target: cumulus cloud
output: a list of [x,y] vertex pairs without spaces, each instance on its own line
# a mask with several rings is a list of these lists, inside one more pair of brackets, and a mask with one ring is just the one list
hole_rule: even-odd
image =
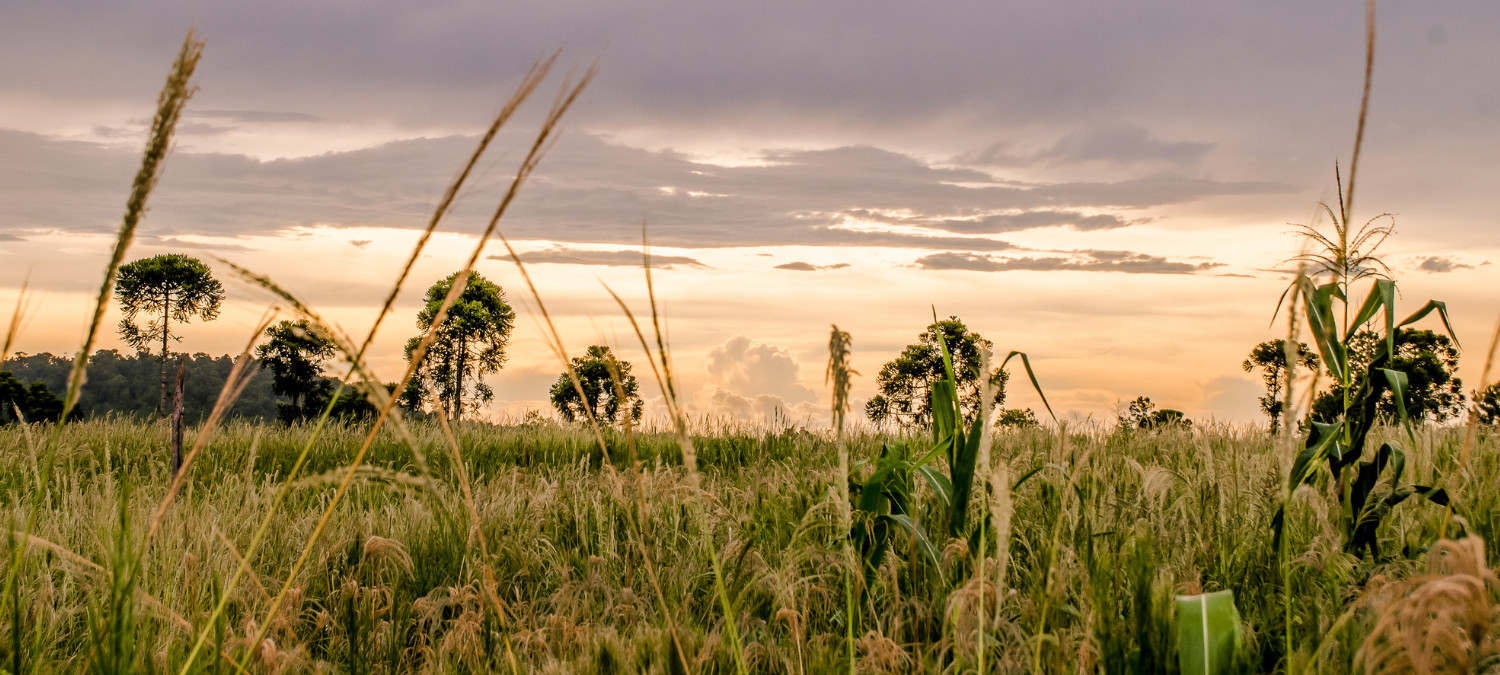
[[[619,250],[603,251],[583,250],[560,246],[542,250],[519,253],[523,262],[529,264],[568,264],[639,267],[643,265],[643,257],[639,250]],[[703,268],[707,266],[693,258],[680,256],[663,256],[652,254],[651,259],[652,268],[670,269],[676,267],[688,267]],[[510,254],[486,256],[490,259],[508,261],[512,261]]]
[[839,269],[851,266],[847,263],[839,263],[831,265],[822,266],[818,266],[802,261],[797,261],[774,266],[776,269],[798,271],[813,271]]
[[737,335],[709,351],[707,365],[711,384],[747,397],[771,395],[791,404],[816,401],[818,395],[800,382],[800,365],[786,348],[770,344],[751,341],[747,336]]
[[1003,258],[987,255],[950,252],[934,254],[917,259],[915,263],[923,269],[935,270],[1008,271],[1095,271],[1143,274],[1190,274],[1223,266],[1222,263],[1205,262],[1196,264],[1172,261],[1162,257],[1126,251],[1081,251],[1071,257],[1025,257]]
[[1417,265],[1417,269],[1429,273],[1449,273],[1459,269],[1473,269],[1472,265],[1460,263],[1449,257],[1435,256],[1423,258]]

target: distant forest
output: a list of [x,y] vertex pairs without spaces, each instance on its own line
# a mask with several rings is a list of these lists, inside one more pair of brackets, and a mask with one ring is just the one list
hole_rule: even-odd
[[[84,418],[110,415],[147,419],[154,415],[160,395],[160,359],[148,354],[121,355],[117,350],[99,350],[91,358],[77,408],[79,416]],[[203,421],[210,413],[233,365],[233,358],[227,355],[216,357],[203,353],[189,355],[173,354],[169,367],[169,402],[179,356],[187,360],[184,387],[184,418],[190,423]],[[8,371],[25,385],[40,381],[60,399],[64,396],[68,377],[72,367],[72,359],[45,353],[31,355],[17,354],[0,364],[0,371]],[[270,373],[257,371],[231,411],[230,417],[271,422],[277,421],[277,404],[287,400],[272,393]]]

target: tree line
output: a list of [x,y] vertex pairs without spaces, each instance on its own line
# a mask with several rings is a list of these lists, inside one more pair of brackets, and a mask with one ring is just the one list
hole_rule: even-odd
[[[115,294],[124,314],[117,332],[136,354],[101,349],[93,355],[76,411],[79,416],[115,415],[144,418],[162,415],[168,408],[167,370],[176,362],[185,368],[184,410],[186,419],[199,422],[208,415],[234,364],[231,357],[172,353],[182,323],[216,320],[224,297],[223,288],[203,262],[182,254],[163,254],[122,265]],[[495,398],[484,378],[501,370],[516,317],[502,288],[474,272],[437,329],[433,324],[459,273],[455,273],[429,287],[415,321],[419,333],[408,340],[404,353],[410,364],[429,329],[434,333],[408,387],[398,394],[394,383],[385,386],[407,412],[419,415],[440,412],[453,421],[474,415]],[[969,421],[981,410],[986,381],[999,427],[1027,427],[1039,423],[1032,409],[1003,409],[1009,375],[998,367],[984,373],[981,354],[993,344],[952,316],[930,325],[876,376],[877,394],[864,405],[867,418],[877,425],[916,427],[932,423],[931,385],[944,377],[943,351],[950,353],[962,411]],[[254,378],[229,413],[232,417],[289,423],[314,419],[327,410],[334,418],[357,419],[373,415],[376,409],[363,395],[347,390],[335,397],[338,381],[327,372],[338,355],[335,344],[306,321],[282,321],[267,328],[251,364],[271,376]],[[549,390],[550,402],[564,421],[593,419],[614,427],[641,418],[644,406],[630,363],[617,358],[607,346],[592,345]],[[1462,414],[1465,398],[1457,370],[1458,352],[1449,336],[1425,330],[1399,329],[1390,368],[1407,374],[1403,405],[1411,420],[1442,422]],[[45,353],[13,357],[0,369],[0,423],[57,420],[72,359]],[[1272,340],[1256,345],[1241,366],[1247,372],[1260,371],[1266,390],[1258,401],[1273,430],[1279,428],[1290,369],[1285,340]],[[1192,424],[1179,410],[1159,409],[1148,397],[1139,397],[1121,409],[1120,427],[1149,429]],[[1347,386],[1336,385],[1314,397],[1310,418],[1329,423],[1343,413],[1344,398],[1363,384],[1357,380]],[[1485,423],[1500,423],[1500,383],[1475,394],[1475,411]],[[1356,366],[1372,357],[1381,338],[1369,330],[1354,335],[1349,359]],[[1295,366],[1311,375],[1322,366],[1316,353],[1300,342],[1292,353]],[[1392,416],[1398,407],[1388,391],[1379,411]]]

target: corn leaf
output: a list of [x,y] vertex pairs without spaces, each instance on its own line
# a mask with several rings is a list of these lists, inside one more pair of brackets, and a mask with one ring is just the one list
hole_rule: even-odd
[[1389,351],[1394,351],[1394,317],[1396,294],[1395,282],[1387,279],[1380,279],[1375,281],[1365,302],[1349,325],[1350,334],[1343,337],[1346,341],[1351,340],[1356,329],[1372,319],[1377,312],[1384,311],[1385,323],[1385,342]]
[[1208,594],[1189,596],[1177,596],[1177,608],[1180,672],[1184,675],[1228,675],[1233,672],[1243,641],[1240,625],[1240,617],[1234,602],[1232,591],[1225,590]]
[[1449,337],[1453,339],[1455,345],[1461,346],[1451,326],[1445,302],[1429,300],[1429,302],[1416,312],[1401,322],[1397,327],[1403,327],[1420,320],[1435,310],[1439,313]]

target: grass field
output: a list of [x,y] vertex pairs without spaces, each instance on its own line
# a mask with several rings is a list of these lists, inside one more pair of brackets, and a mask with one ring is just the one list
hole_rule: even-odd
[[[206,623],[308,434],[306,429],[230,424],[193,465],[191,479],[142,558],[137,590],[118,607],[133,616],[131,670],[177,672],[200,632],[211,642],[194,672],[234,672],[229,658],[246,661],[254,672],[509,672],[512,657],[519,672],[675,672],[671,632],[677,631],[688,673],[735,672],[709,559],[717,552],[749,671],[783,673],[829,672],[845,668],[845,583],[852,578],[841,552],[841,505],[829,497],[838,472],[832,438],[798,429],[723,428],[696,434],[702,500],[684,468],[672,433],[640,434],[637,471],[622,437],[611,434],[606,458],[583,427],[462,425],[456,429],[479,521],[472,524],[447,442],[437,426],[416,425],[412,434],[429,455],[430,482],[414,473],[412,453],[394,435],[380,434],[360,478],[334,514],[258,649],[247,646],[336,486],[319,475],[349,461],[365,430],[335,426],[318,441],[304,479],[294,482],[251,565],[253,573],[231,593],[216,625]],[[944,539],[943,514],[924,491],[921,523],[941,552],[934,567],[902,539],[866,589],[856,589],[856,658],[860,672],[961,672],[974,669],[978,604],[1000,602],[988,634],[987,671],[1029,672],[1039,643],[1041,672],[1174,672],[1173,594],[1234,590],[1253,671],[1284,669],[1282,597],[1290,589],[1295,672],[1346,672],[1376,613],[1360,599],[1372,579],[1408,577],[1436,538],[1445,510],[1414,502],[1398,507],[1379,533],[1388,561],[1357,560],[1341,550],[1337,503],[1326,480],[1301,490],[1288,517],[1289,589],[1284,588],[1268,527],[1290,459],[1264,431],[1223,427],[1190,431],[1039,430],[1002,433],[993,440],[993,460],[1018,478],[1041,468],[1013,492],[1009,565],[1000,588],[976,582],[970,542]],[[58,444],[56,477],[41,485],[35,457],[45,428],[0,430],[0,470],[13,529],[19,529],[37,492],[44,505],[6,613],[0,649],[25,672],[71,672],[99,664],[99,618],[109,615],[113,584],[167,489],[167,426],[96,420],[67,427]],[[1469,473],[1447,487],[1460,496],[1455,513],[1494,555],[1500,516],[1500,456],[1485,432]],[[1425,429],[1410,453],[1408,470],[1419,483],[1453,471],[1463,429]],[[883,438],[860,433],[847,438],[856,465],[874,455]],[[484,601],[485,566],[492,571],[503,617]],[[989,570],[1001,562],[991,541],[984,552]],[[1320,647],[1323,671],[1306,670]]]

